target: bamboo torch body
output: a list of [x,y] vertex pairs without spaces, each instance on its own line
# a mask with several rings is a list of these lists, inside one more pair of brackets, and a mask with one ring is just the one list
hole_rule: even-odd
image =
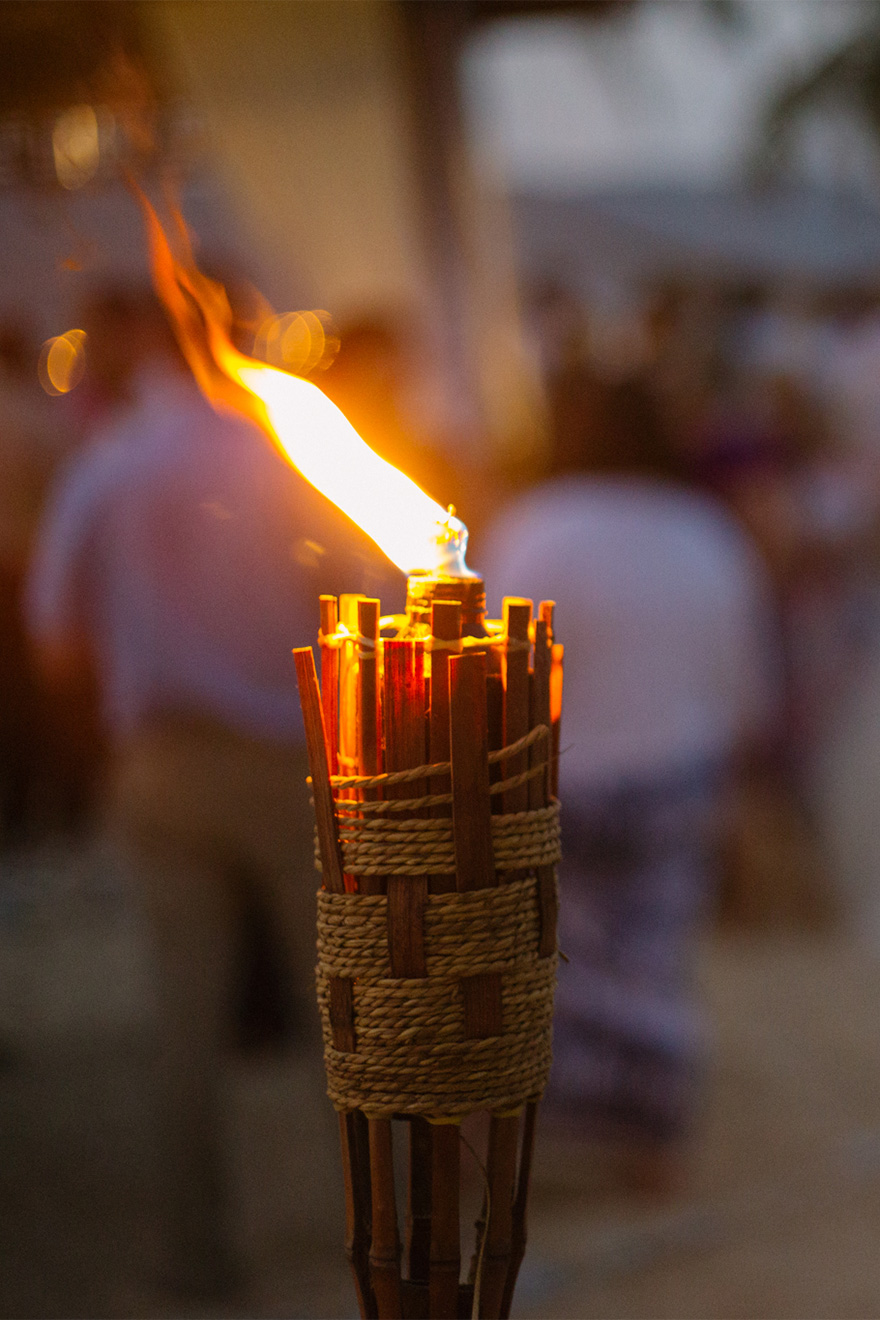
[[[555,878],[552,851],[536,854],[519,822],[538,829],[552,800],[551,688],[562,663],[552,652],[552,611],[544,602],[534,623],[531,601],[506,599],[501,636],[478,635],[472,585],[463,606],[445,583],[441,600],[421,590],[417,629],[380,641],[380,602],[354,597],[321,597],[322,691],[309,649],[295,651],[308,742],[324,887],[325,926],[319,917],[319,979],[330,1095],[339,1109],[346,1200],[346,1240],[362,1316],[370,1318],[506,1317],[525,1247],[526,1208],[540,1079],[522,1082],[506,1056],[506,1033],[524,1000],[517,986],[523,957],[517,948],[498,963],[493,922],[523,901],[534,929],[532,959],[546,1001],[555,970]],[[476,1239],[468,1283],[461,1283],[460,1118],[481,1108],[489,1111],[488,1142],[482,1155],[488,1192]],[[344,942],[361,915],[370,931],[375,967],[361,966]],[[399,1031],[381,1003],[382,993],[399,1006]],[[410,1002],[437,1004],[427,1016],[410,1018]],[[395,1177],[395,1147],[407,1169],[405,1190]],[[398,1068],[402,1080],[378,1084],[387,1068]],[[342,953],[327,952],[340,931]],[[352,1075],[363,1090],[345,1091]],[[549,1017],[541,1041],[549,1052]],[[498,1057],[498,1076],[485,1062]],[[451,1063],[461,1053],[460,1077]]]

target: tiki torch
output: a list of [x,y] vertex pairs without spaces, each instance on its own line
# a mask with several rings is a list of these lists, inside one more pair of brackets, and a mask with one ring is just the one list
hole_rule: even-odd
[[[486,620],[484,582],[465,566],[465,526],[365,444],[338,409],[314,385],[242,354],[231,342],[225,292],[197,269],[181,221],[176,254],[149,203],[143,198],[155,283],[198,383],[213,403],[249,414],[290,462],[371,536],[409,577],[406,614],[383,617],[380,600],[351,595],[320,598],[321,686],[310,646],[294,652],[306,730],[323,884],[318,896],[318,988],[329,1096],[339,1114],[346,1196],[348,1250],[363,1317],[502,1317],[508,1314],[526,1239],[526,1212],[537,1105],[549,1073],[556,960],[556,876],[560,847],[556,782],[562,653],[553,636],[553,604],[506,597],[501,620]],[[462,1119],[488,1113],[484,1200],[465,1282],[461,1283],[460,1160]],[[398,1216],[393,1150],[405,1139],[408,1149],[406,1209]]]

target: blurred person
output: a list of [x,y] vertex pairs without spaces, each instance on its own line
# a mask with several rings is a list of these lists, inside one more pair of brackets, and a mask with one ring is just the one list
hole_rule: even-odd
[[866,561],[880,506],[880,500],[847,457],[830,426],[818,394],[790,373],[739,377],[730,372],[728,385],[706,414],[692,469],[695,478],[722,498],[750,533],[764,560],[773,583],[786,654],[789,768],[796,781],[807,769],[832,714],[852,680],[863,644],[864,620],[860,617]]
[[824,318],[823,352],[817,356],[815,377],[817,386],[823,391],[834,429],[844,451],[858,463],[865,479],[871,481],[876,489],[880,484],[880,298],[875,290],[857,288],[841,290],[826,297],[823,304]]
[[591,341],[591,329],[586,309],[580,299],[565,281],[555,278],[546,278],[536,282],[526,293],[524,304],[524,331],[529,348],[543,382],[549,382],[570,362],[584,359],[589,353]]
[[[401,605],[403,578],[363,534],[279,457],[261,433],[239,416],[212,408],[197,389],[155,299],[132,295],[120,328],[120,364],[129,403],[72,463],[60,482],[44,523],[28,593],[29,618],[45,671],[58,686],[71,685],[92,668],[97,674],[113,752],[106,815],[142,897],[153,940],[159,1000],[164,1197],[168,1215],[172,1284],[181,1294],[219,1295],[236,1281],[223,1162],[221,1065],[240,971],[242,913],[256,903],[283,959],[283,981],[307,1056],[316,1114],[323,1113],[317,1015],[313,996],[314,892],[312,820],[305,784],[307,764],[290,648],[315,636],[318,593],[362,590]],[[303,1178],[322,1188],[321,1151],[302,1149]]]
[[704,378],[701,405],[682,450],[689,479],[722,501],[752,540],[761,557],[770,584],[782,655],[780,720],[774,752],[744,782],[726,843],[727,866],[721,908],[721,918],[738,925],[823,925],[835,915],[836,903],[811,798],[811,776],[836,708],[851,682],[860,647],[857,596],[858,563],[871,522],[868,506],[836,448],[818,395],[796,375],[748,371],[717,351]]
[[622,1138],[637,1185],[660,1189],[676,1176],[683,1141],[694,1119],[705,1043],[693,977],[696,940],[719,882],[718,843],[739,767],[770,736],[775,715],[776,657],[772,611],[761,563],[745,535],[715,502],[664,477],[652,443],[639,461],[636,412],[628,419],[635,429],[617,472],[609,461],[597,476],[571,462],[502,513],[484,542],[482,562],[489,591],[556,599],[556,633],[565,646],[563,749],[560,766],[563,832],[559,945],[567,960],[560,966],[554,1032],[554,1066],[544,1108],[563,1126],[601,1139]]
[[[824,349],[815,374],[829,420],[831,442],[823,456],[818,480],[807,491],[813,526],[820,531],[821,559],[814,552],[811,581],[820,573],[827,593],[806,598],[813,607],[798,657],[813,661],[816,651],[825,662],[821,733],[810,748],[808,787],[845,922],[853,934],[876,950],[880,925],[877,891],[876,794],[878,779],[878,678],[880,674],[880,578],[880,304],[876,287],[847,287],[828,293],[819,305],[825,331]],[[804,690],[804,707],[813,692]]]

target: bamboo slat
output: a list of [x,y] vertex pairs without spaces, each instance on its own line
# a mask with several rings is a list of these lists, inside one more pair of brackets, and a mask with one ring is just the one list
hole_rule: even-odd
[[[431,675],[429,725],[429,760],[433,763],[450,761],[450,661],[452,653],[441,646],[431,652]],[[458,601],[434,602],[432,609],[432,637],[442,643],[455,643],[461,638],[461,608]],[[454,892],[455,876],[441,875],[429,877],[429,893]],[[440,793],[449,791],[449,779],[433,779],[432,791]],[[438,807],[434,809],[436,816],[448,814],[446,808]]]
[[[513,1204],[515,1191],[520,1120],[519,1115],[494,1115],[490,1117],[487,1159],[489,1193],[480,1299],[480,1316],[497,1317],[500,1312],[510,1269],[513,1240]],[[507,640],[500,649],[503,696],[503,744],[512,743],[530,730],[529,630],[532,616],[532,601],[508,596],[503,603],[503,626]],[[525,811],[529,805],[530,785],[526,783],[503,794],[503,811],[508,812]],[[504,766],[505,777],[510,777],[526,769],[529,759],[527,752],[507,761]],[[496,976],[497,987],[486,987],[485,993],[496,993],[500,1009],[501,984]]]
[[355,1052],[356,1044],[353,987],[351,978],[335,976],[329,979],[329,1014],[334,1048],[342,1052]]
[[[339,652],[336,646],[323,645],[321,649],[321,692],[328,763],[331,775],[337,773],[339,678]],[[321,633],[326,639],[336,632],[338,624],[338,599],[332,595],[320,595],[320,625]]]
[[304,720],[308,756],[311,772],[313,794],[325,885],[330,892],[344,893],[344,886],[335,812],[330,785],[321,699],[313,653],[310,646],[293,650],[300,697]]
[[[491,830],[491,801],[489,791],[487,711],[486,706],[486,655],[480,651],[452,657],[451,661],[450,734],[453,806],[457,889],[472,890],[496,885]],[[466,1037],[477,1038],[499,1034],[502,1029],[500,987],[497,974],[491,978],[481,975],[463,978],[461,982]]]
[[[426,752],[424,646],[421,641],[387,641],[384,650],[385,671],[384,686],[385,767],[389,771],[405,770],[424,763]],[[432,1167],[430,1127],[425,1120],[416,1118],[408,1123],[409,1167],[405,1247],[406,1270],[409,1281],[428,1284]],[[387,883],[388,938],[391,967],[393,976],[421,978],[427,974],[423,929],[427,892],[427,876],[390,876]],[[424,794],[423,780],[389,788],[388,795],[403,798]]]
[[[372,775],[379,773],[381,762],[381,742],[379,724],[378,642],[381,605],[378,599],[362,598],[357,600],[357,624],[359,635],[374,642],[374,650],[364,647],[359,663],[356,682],[355,713],[356,720],[357,774]],[[357,892],[376,894],[384,892],[381,878],[372,876],[356,877]],[[365,794],[368,798],[377,796],[376,792],[367,790]]]
[[[503,689],[503,745],[509,745],[529,732],[529,630],[532,614],[532,601],[514,597],[506,597],[503,602],[503,621],[507,642],[501,649],[501,666]],[[505,793],[503,807],[506,812],[525,811],[529,805],[529,784],[524,784]],[[528,752],[506,761],[504,768],[505,778],[524,772],[528,765]]]
[[363,1115],[357,1112],[339,1113],[340,1134],[346,1209],[346,1251],[352,1270],[361,1315],[368,1320],[374,1320],[378,1313],[370,1279],[369,1257],[370,1245],[370,1177],[366,1127]]
[[[527,1210],[537,1114],[537,1102],[528,1102],[525,1109],[516,1193],[512,1208],[511,1231],[511,1254],[499,1312],[502,1320],[508,1318],[519,1270],[525,1255],[527,1235]],[[534,667],[531,695],[530,727],[543,723],[552,728],[551,705],[551,684],[554,601],[541,601],[535,626]],[[556,900],[552,868],[537,868],[538,892],[541,909],[541,955],[553,954],[556,943]],[[538,745],[533,750],[533,764],[541,757],[549,758],[548,774],[529,781],[529,807],[539,807],[546,804],[551,789],[553,764],[552,747]]]
[[[387,771],[405,770],[425,763],[425,717],[424,646],[418,641],[387,641],[384,648],[385,677],[384,684],[385,764]],[[427,898],[427,877],[391,876],[387,883],[389,950],[393,975],[399,977],[424,977],[427,972],[425,958],[423,932],[424,911]],[[412,782],[387,789],[389,795],[404,798],[424,793],[423,781]]]
[[358,773],[365,775],[375,774],[379,772],[381,743],[379,734],[378,675],[378,644],[381,603],[378,599],[362,598],[357,601],[358,634],[366,641],[372,642],[374,648],[364,645],[359,656],[359,664],[357,694],[357,725]]
[[478,889],[496,884],[491,836],[486,695],[486,656],[479,651],[452,657],[450,661],[450,740],[457,889],[462,890]]
[[432,1189],[434,1177],[432,1127],[422,1116],[409,1119],[409,1167],[406,1242],[406,1276],[411,1281],[428,1285],[429,1280],[431,1252]]
[[400,1246],[398,1230],[394,1179],[392,1129],[391,1119],[368,1119],[371,1187],[372,1232],[369,1258],[371,1278],[379,1315],[385,1320],[402,1320],[401,1299]]
[[[553,609],[546,609],[550,602],[543,602],[545,615],[550,614],[550,622],[546,617],[538,620],[535,626],[535,657],[531,720],[532,726],[543,724],[552,728],[550,690],[552,665],[550,635]],[[537,887],[541,918],[541,933],[539,952],[544,957],[550,957],[556,950],[557,902],[554,867],[538,867],[537,872]],[[542,759],[547,761],[547,771],[529,781],[529,806],[536,809],[545,806],[549,799],[549,788],[553,755],[551,746],[544,744],[532,748],[532,762],[538,764]]]
[[498,1320],[510,1269],[513,1241],[513,1205],[516,1176],[520,1115],[492,1115],[490,1119],[487,1158],[487,1176],[489,1188],[489,1213],[486,1227],[480,1298],[480,1316],[490,1320]]
[[[458,1314],[460,1263],[460,1131],[458,1124],[431,1125],[431,1216],[428,1281],[429,1285],[429,1314],[433,1320],[455,1320]],[[450,651],[442,645],[432,651],[429,723],[429,761],[434,762],[450,761]],[[442,643],[456,643],[461,637],[461,610],[458,601],[433,603],[431,625],[432,637]],[[449,892],[455,889],[455,876],[442,875],[429,878],[429,893]],[[449,791],[450,780],[434,779],[432,787],[435,792]],[[439,816],[448,810],[438,806],[435,811]]]
[[527,1236],[527,1212],[538,1105],[536,1101],[526,1103],[523,1125],[523,1130],[516,1196],[514,1201],[512,1223],[512,1252],[500,1309],[500,1320],[506,1320],[509,1315],[519,1270],[525,1255]]
[[551,744],[551,761],[550,792],[553,797],[559,797],[559,766],[564,654],[563,644],[554,643],[551,650],[550,714],[552,735]]
[[[305,726],[324,882],[330,892],[343,893],[345,888],[329,774],[321,698],[312,648],[297,648],[293,652]],[[368,1233],[364,1202],[369,1193],[369,1171],[356,1147],[356,1116],[342,1115],[340,1120],[346,1201],[347,1245],[359,1299],[364,1316],[376,1314],[367,1266]],[[335,1021],[331,1021],[335,1048],[354,1048],[354,1039],[352,989],[350,980],[335,977],[329,988]]]
[[351,635],[351,640],[345,640],[337,652],[339,659],[338,749],[339,767],[343,774],[351,774],[357,763],[358,749],[357,676],[359,672],[357,644],[355,638],[358,631],[358,603],[361,597],[352,593],[343,593],[338,598],[338,619]]
[[455,1320],[457,1314],[461,1260],[460,1231],[460,1129],[458,1124],[440,1124],[432,1126],[432,1149],[433,1153],[429,1285],[429,1314],[433,1320]]

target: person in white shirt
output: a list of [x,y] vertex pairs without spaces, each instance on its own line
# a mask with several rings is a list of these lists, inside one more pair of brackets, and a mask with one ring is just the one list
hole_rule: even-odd
[[[281,968],[283,992],[299,1029],[301,1055],[316,1106],[323,1084],[313,986],[313,817],[307,801],[305,741],[290,648],[314,638],[319,592],[356,589],[402,603],[404,578],[369,539],[274,451],[263,434],[241,417],[216,409],[203,397],[177,349],[161,308],[151,295],[131,294],[119,336],[129,355],[128,402],[63,472],[45,514],[26,595],[33,642],[49,682],[75,691],[83,673],[96,674],[112,756],[104,814],[147,915],[158,997],[161,1156],[168,1281],[179,1296],[214,1301],[240,1281],[225,1156],[223,1068],[241,958],[243,912],[264,912]],[[303,1182],[315,1182],[310,1214],[318,1217],[319,1191],[327,1185],[320,1142],[299,1146]]]
[[561,875],[560,946],[568,958],[560,967],[555,1028],[555,1062],[547,1099],[549,1110],[595,1132],[612,1130],[667,1149],[687,1132],[695,1101],[702,1053],[702,1027],[692,981],[692,962],[701,916],[716,884],[713,843],[728,779],[742,750],[761,739],[772,725],[776,702],[777,657],[772,606],[758,555],[736,523],[713,500],[652,475],[570,473],[529,492],[501,513],[483,541],[482,565],[491,607],[504,593],[557,601],[555,633],[565,647],[565,682],[560,771],[564,860]]

